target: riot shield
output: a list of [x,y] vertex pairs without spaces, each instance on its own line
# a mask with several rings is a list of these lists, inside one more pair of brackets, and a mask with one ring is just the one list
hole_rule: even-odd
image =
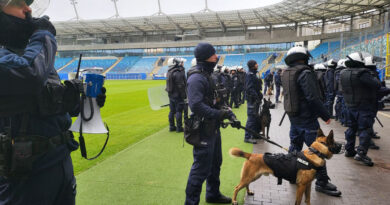
[[165,107],[168,107],[169,105],[169,99],[168,94],[165,90],[165,85],[162,86],[154,87],[148,89],[148,95],[150,106],[152,110],[159,110]]
[[35,17],[39,17],[45,12],[48,7],[50,3],[50,0],[34,0],[34,1],[30,6],[32,10],[32,16]]

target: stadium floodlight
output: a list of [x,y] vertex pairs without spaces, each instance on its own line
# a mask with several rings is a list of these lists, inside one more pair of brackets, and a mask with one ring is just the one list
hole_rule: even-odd
[[76,5],[78,4],[77,0],[70,0],[70,3],[73,5],[76,16],[76,20],[79,20],[79,16]]
[[209,9],[208,6],[208,0],[205,0],[205,8],[199,12],[206,12],[204,13],[208,12],[212,12],[213,11]]
[[120,17],[117,5],[117,2],[120,0],[111,0],[114,4],[116,14],[112,17],[119,18]]

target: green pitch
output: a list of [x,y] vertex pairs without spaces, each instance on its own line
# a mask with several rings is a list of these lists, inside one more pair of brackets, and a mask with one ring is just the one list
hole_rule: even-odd
[[[165,204],[184,204],[186,183],[192,162],[192,147],[187,144],[183,145],[183,134],[172,133],[168,131],[168,122],[167,118],[168,108],[158,111],[153,111],[149,108],[147,96],[147,88],[155,86],[163,85],[166,81],[107,81],[106,84],[108,97],[106,106],[102,111],[103,119],[110,125],[111,139],[102,157],[97,160],[90,162],[81,159],[79,151],[73,153],[74,166],[77,173],[77,204]],[[243,143],[244,131],[232,128],[222,130],[222,142],[223,162],[221,170],[221,192],[231,197],[234,188],[239,182],[241,169],[244,159],[229,157],[228,150],[232,147],[238,147],[248,152],[252,152],[252,146]],[[104,141],[104,136],[88,136],[87,147],[89,153],[97,153]],[[246,105],[239,110],[235,109],[238,119],[246,119]],[[239,200],[242,204],[245,191],[240,191]],[[205,204],[204,186],[201,198],[201,204]]]

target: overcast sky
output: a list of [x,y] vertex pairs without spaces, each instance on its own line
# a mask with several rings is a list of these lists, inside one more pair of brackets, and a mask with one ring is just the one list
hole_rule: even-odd
[[[115,15],[115,9],[112,0],[77,0],[77,7],[79,15],[81,19],[101,19],[108,18]],[[118,0],[117,4],[120,16],[124,17],[147,16],[154,14],[158,11],[158,7],[157,0]],[[279,2],[282,0],[208,0],[209,9],[216,11],[235,10],[262,7]],[[205,8],[205,0],[161,0],[162,11],[167,14],[175,14],[196,12]],[[70,0],[51,0],[50,6],[44,14],[49,15],[52,21],[66,21],[76,17],[72,4],[70,4]]]

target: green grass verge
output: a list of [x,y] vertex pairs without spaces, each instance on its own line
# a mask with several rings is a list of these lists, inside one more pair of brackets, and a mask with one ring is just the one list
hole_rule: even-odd
[[[115,90],[123,90],[119,82],[108,82],[107,85],[116,93],[108,95],[112,98],[106,108],[113,106],[120,112],[107,117],[106,121],[112,120],[111,127],[113,141],[108,146],[109,153],[105,153],[104,158],[136,141],[156,130],[161,130],[156,133],[135,144],[77,176],[78,189],[77,204],[87,205],[106,204],[184,204],[186,182],[193,160],[192,147],[186,143],[182,148],[183,134],[172,133],[168,132],[167,121],[167,109],[158,112],[152,111],[145,105],[138,105],[144,109],[128,110],[127,106],[114,103],[113,99],[120,99],[120,93],[128,93]],[[230,128],[222,129],[222,142],[223,162],[221,170],[221,192],[232,197],[233,189],[239,183],[241,167],[244,161],[242,158],[233,158],[229,156],[228,152],[231,147],[238,147],[248,152],[252,151],[252,146],[243,142],[244,131]],[[238,119],[246,119],[246,105],[239,110],[235,109]],[[205,185],[201,197],[201,204],[205,204]],[[239,195],[239,202],[243,202],[245,191],[241,191]],[[147,98],[145,93],[138,93],[144,97],[137,98],[141,101]],[[127,126],[130,124],[137,124],[135,128]],[[99,146],[101,142],[90,146]],[[136,82],[133,86],[140,87]],[[132,103],[129,99],[126,103]]]
[[[105,106],[101,110],[101,114],[104,121],[109,125],[111,135],[105,151],[98,159],[91,161],[86,160],[81,157],[79,149],[72,153],[73,162],[76,175],[99,163],[114,154],[115,154],[131,145],[160,130],[168,125],[167,117],[168,113],[167,109],[156,111],[150,110],[147,94],[147,88],[164,85],[166,81],[141,81],[119,80],[117,81],[106,81],[105,86],[107,89],[107,100]],[[105,140],[105,135],[86,135],[85,138],[88,153],[90,157],[99,152]],[[78,138],[78,132],[75,137]]]

